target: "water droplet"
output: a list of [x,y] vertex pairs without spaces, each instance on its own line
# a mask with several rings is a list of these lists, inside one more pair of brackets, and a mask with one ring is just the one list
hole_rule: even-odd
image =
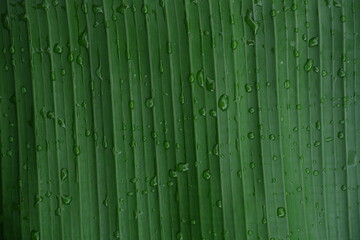
[[298,5],[295,3],[293,3],[291,7],[292,12],[293,11],[296,11],[298,9]]
[[167,50],[168,54],[172,54],[172,45],[170,41],[168,41],[167,44]]
[[314,37],[310,39],[309,42],[309,47],[313,47],[318,46],[319,42],[319,37]]
[[142,9],[141,10],[143,14],[147,14],[148,13],[148,9],[147,5],[143,5]]
[[116,229],[113,233],[113,237],[117,239],[120,239],[120,233],[119,229]]
[[278,207],[277,210],[277,216],[280,218],[284,218],[286,215],[286,211],[284,207]]
[[153,98],[148,98],[145,102],[146,107],[151,108],[154,106],[154,102]]
[[157,178],[155,175],[150,181],[150,186],[154,187],[158,185]]
[[236,49],[238,45],[238,41],[236,40],[232,40],[231,43],[231,47],[233,50],[237,50]]
[[129,102],[129,107],[132,111],[134,108],[134,101],[132,100],[130,101]]
[[40,240],[40,232],[38,231],[32,230],[31,233],[31,240]]
[[203,70],[204,69],[202,69],[198,71],[196,76],[198,85],[203,88],[204,86],[204,80],[203,73],[204,75]]
[[185,239],[183,238],[183,234],[180,232],[179,231],[176,235],[176,239],[181,240]]
[[166,140],[167,141],[164,141],[163,145],[166,150],[170,148],[170,142]]
[[43,198],[44,197],[40,196],[37,192],[34,197],[34,207],[38,206],[43,200]]
[[43,150],[43,147],[41,145],[37,145],[36,147],[36,151],[38,151],[38,152]]
[[215,144],[212,150],[212,154],[215,156],[219,156],[219,144]]
[[209,78],[208,76],[206,79],[206,89],[211,92],[214,92],[215,90],[215,82],[214,80]]
[[177,172],[175,170],[171,169],[169,171],[169,176],[173,178],[177,178],[178,176]]
[[66,126],[65,123],[63,119],[58,118],[58,125],[63,128],[67,127]]
[[207,170],[203,171],[203,177],[205,180],[209,180],[211,177],[211,175],[210,170]]
[[124,3],[123,3],[115,10],[118,12],[122,14],[124,14],[124,11],[128,9],[129,7],[130,6]]
[[90,130],[86,130],[85,132],[85,136],[88,137],[92,134],[91,133]]
[[50,111],[48,111],[46,115],[48,119],[49,118],[50,119],[54,119],[55,117],[55,116],[54,112]]
[[61,196],[61,201],[63,205],[69,205],[71,203],[72,199],[73,198],[69,195],[65,194]]
[[206,111],[205,108],[201,108],[199,111],[199,113],[201,116],[205,116],[206,115]]
[[68,170],[66,168],[62,168],[60,172],[60,177],[62,182],[63,181],[68,178]]
[[249,165],[251,169],[254,169],[256,165],[255,166],[255,162],[250,162],[250,164]]
[[191,73],[188,78],[188,80],[191,84],[192,83],[195,81],[195,77],[193,73]]
[[346,191],[347,190],[347,186],[346,185],[342,185],[341,188],[342,191]]
[[307,59],[307,60],[304,66],[304,70],[307,72],[309,72],[313,66],[313,60],[311,59]]
[[53,50],[55,53],[60,54],[64,51],[63,50],[62,46],[58,43],[59,44],[55,44]]
[[103,7],[100,5],[95,5],[94,3],[92,10],[93,8],[93,12],[96,14],[103,14]]
[[277,16],[276,15],[276,10],[272,9],[270,12],[270,16],[273,17]]
[[245,84],[245,90],[247,93],[251,93],[252,91],[252,85],[249,84]]
[[257,34],[258,29],[260,24],[259,22],[254,20],[252,14],[253,13],[249,10],[248,9],[246,13],[245,20],[246,24],[253,30],[254,34]]
[[213,117],[216,117],[217,115],[217,114],[216,110],[212,109],[209,111],[209,115]]
[[345,78],[346,77],[346,73],[343,68],[340,68],[337,73],[337,75],[341,78]]
[[76,156],[80,155],[81,151],[80,153],[80,146],[77,145],[73,147],[73,152]]
[[222,94],[219,99],[218,102],[218,106],[222,111],[226,111],[228,109],[229,105],[229,96],[225,94]]
[[255,113],[255,108],[254,107],[250,107],[248,110],[249,113],[251,114]]
[[255,136],[254,132],[249,132],[247,135],[248,139],[252,140],[256,137]]
[[300,54],[298,50],[296,49],[294,49],[293,53],[294,57],[299,57]]
[[275,139],[275,135],[274,134],[270,134],[269,136],[269,140],[274,141]]
[[78,41],[80,45],[81,46],[82,46],[86,48],[90,47],[89,46],[88,35],[86,28],[79,36]]
[[27,93],[27,89],[23,86],[21,89],[22,94],[25,95]]
[[344,137],[344,133],[340,131],[341,132],[338,132],[337,136],[339,139],[343,139]]
[[187,163],[179,163],[177,166],[177,170],[180,172],[185,172],[189,170],[189,164]]

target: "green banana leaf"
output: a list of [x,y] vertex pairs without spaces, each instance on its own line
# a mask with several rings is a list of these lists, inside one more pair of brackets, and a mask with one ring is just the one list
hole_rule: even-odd
[[0,195],[0,239],[63,240],[168,240],[172,239],[185,240],[360,240],[360,234],[360,125],[360,35],[360,1],[356,0],[0,0]]

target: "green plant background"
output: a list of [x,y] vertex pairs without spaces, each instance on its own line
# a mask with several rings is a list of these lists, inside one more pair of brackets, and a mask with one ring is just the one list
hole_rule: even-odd
[[0,68],[1,232],[0,239],[66,239],[182,240],[241,239],[309,239],[360,240],[359,182],[360,114],[359,104],[360,0],[176,0],[0,0]]

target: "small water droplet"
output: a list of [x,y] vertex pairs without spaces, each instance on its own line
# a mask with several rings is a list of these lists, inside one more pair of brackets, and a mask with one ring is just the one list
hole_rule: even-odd
[[258,29],[260,24],[259,22],[254,20],[252,14],[253,13],[249,10],[248,9],[246,13],[245,20],[246,24],[253,30],[254,34],[257,34]]
[[249,132],[247,135],[248,139],[252,140],[256,137],[255,136],[254,132]]
[[60,54],[64,51],[63,50],[62,46],[58,43],[54,45],[53,51],[58,54]]
[[193,73],[191,73],[188,78],[188,80],[191,84],[192,83],[195,81],[195,77]]
[[275,139],[275,135],[274,134],[270,134],[269,136],[269,140],[274,141]]
[[208,77],[206,79],[206,89],[211,92],[214,92],[215,90],[215,81],[212,79]]
[[199,113],[201,116],[205,116],[206,115],[206,111],[205,108],[201,108],[199,111]]
[[233,50],[237,50],[236,49],[238,45],[238,41],[236,40],[232,40],[231,43],[231,47]]
[[150,186],[154,187],[158,185],[157,178],[155,175],[150,181]]
[[73,198],[69,195],[65,194],[61,196],[61,201],[63,205],[69,205],[71,203],[72,199]]
[[148,98],[145,102],[146,107],[151,108],[154,106],[154,102],[153,98]]
[[339,139],[343,139],[344,137],[344,133],[340,131],[341,132],[338,132],[337,136]]
[[196,76],[198,85],[203,88],[204,86],[204,80],[203,73],[204,75],[203,70],[204,69],[202,69],[198,71]]
[[346,73],[343,68],[340,68],[337,73],[337,75],[341,78],[345,78],[346,77]]
[[286,211],[284,207],[278,207],[277,210],[277,216],[280,218],[284,218],[286,215]]
[[313,60],[311,59],[307,59],[307,60],[304,66],[304,70],[307,72],[309,72],[313,66]]
[[80,45],[81,46],[85,47],[87,49],[89,47],[88,34],[86,28],[79,36],[78,41]]
[[81,151],[80,153],[80,146],[77,145],[73,147],[73,152],[76,156],[80,155]]
[[40,232],[38,231],[32,230],[31,233],[31,240],[40,240]]
[[132,111],[134,108],[134,101],[132,100],[130,101],[129,102],[129,107]]
[[229,96],[225,94],[222,94],[219,99],[218,102],[218,106],[222,111],[226,111],[228,109],[229,105]]
[[206,180],[210,180],[211,176],[210,170],[206,170],[204,171],[203,172],[203,178]]
[[62,182],[63,181],[68,178],[68,170],[66,168],[62,168],[60,172],[60,177]]
[[177,171],[176,171],[172,169],[170,169],[169,172],[169,176],[173,178],[177,178],[178,176],[178,175]]
[[212,109],[209,111],[209,115],[213,117],[217,117],[217,114],[216,110]]
[[179,163],[177,166],[177,170],[180,172],[185,172],[189,170],[189,164],[187,163]]
[[34,197],[34,207],[38,206],[43,200],[43,197],[37,193],[36,193]]
[[309,47],[313,47],[318,46],[319,42],[319,37],[314,37],[310,39],[309,42]]
[[287,79],[284,83],[284,87],[287,89],[291,88],[290,87],[290,81],[288,80]]
[[170,148],[170,142],[166,140],[167,141],[164,141],[163,145],[166,150]]

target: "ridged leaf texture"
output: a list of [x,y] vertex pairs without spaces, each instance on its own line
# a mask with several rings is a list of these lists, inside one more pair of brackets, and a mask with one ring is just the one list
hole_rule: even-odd
[[1,239],[84,240],[113,239],[132,240],[187,239],[266,240],[360,240],[360,168],[359,164],[360,134],[360,79],[360,0],[77,0],[0,0],[0,108],[1,194],[0,207]]

